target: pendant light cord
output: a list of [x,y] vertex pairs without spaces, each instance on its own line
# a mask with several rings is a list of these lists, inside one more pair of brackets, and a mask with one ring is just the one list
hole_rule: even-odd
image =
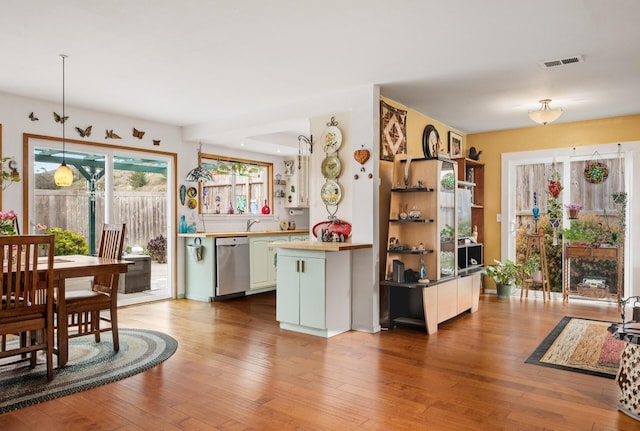
[[62,135],[63,157],[62,165],[66,165],[65,150],[65,127],[66,129],[65,123],[66,119],[65,112],[65,60],[67,55],[61,53],[63,67],[62,68],[62,122],[63,130]]

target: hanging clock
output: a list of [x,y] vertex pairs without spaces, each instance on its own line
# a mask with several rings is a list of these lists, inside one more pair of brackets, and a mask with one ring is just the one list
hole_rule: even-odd
[[437,159],[438,157],[440,141],[439,134],[435,126],[431,125],[427,125],[423,132],[423,151],[425,158],[430,159]]

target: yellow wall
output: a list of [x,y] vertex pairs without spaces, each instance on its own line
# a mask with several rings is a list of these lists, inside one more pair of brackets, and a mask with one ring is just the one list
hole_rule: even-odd
[[425,127],[430,124],[434,125],[438,132],[441,141],[442,149],[447,150],[448,146],[448,131],[454,131],[463,137],[463,146],[462,148],[463,154],[466,154],[466,143],[465,134],[455,129],[453,129],[416,111],[414,111],[390,99],[382,97],[380,99],[389,105],[407,111],[406,128],[407,126],[407,153],[414,158],[420,158],[424,157],[422,146],[422,135]]
[[614,143],[640,140],[640,115],[616,117],[595,120],[535,126],[534,127],[476,134],[470,134],[466,136],[466,147],[475,146],[477,150],[483,150],[479,160],[485,164],[485,258],[485,262],[491,262],[495,259],[500,259],[500,225],[496,220],[496,215],[501,212],[501,154],[509,152],[531,151],[538,149],[550,149]]

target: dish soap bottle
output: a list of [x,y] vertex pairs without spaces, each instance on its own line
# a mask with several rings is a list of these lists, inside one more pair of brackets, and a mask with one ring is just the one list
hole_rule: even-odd
[[179,233],[187,233],[187,225],[185,217],[185,215],[182,215],[179,224]]

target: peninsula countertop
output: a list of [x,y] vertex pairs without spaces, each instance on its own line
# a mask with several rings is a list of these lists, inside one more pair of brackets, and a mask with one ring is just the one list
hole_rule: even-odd
[[276,242],[270,243],[270,246],[275,248],[294,249],[302,250],[325,251],[331,252],[344,251],[359,249],[372,248],[372,244],[361,243],[339,242],[302,241],[293,241],[289,242]]

